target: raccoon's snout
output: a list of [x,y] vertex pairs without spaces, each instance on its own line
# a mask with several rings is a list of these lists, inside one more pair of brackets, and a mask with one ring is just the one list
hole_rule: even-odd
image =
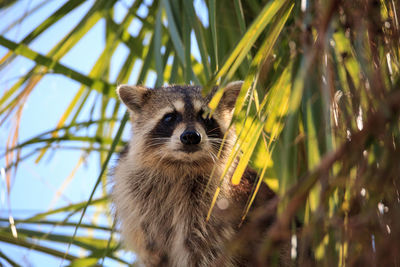
[[180,138],[181,142],[185,145],[194,145],[199,144],[201,140],[201,136],[197,131],[193,130],[186,130],[181,134]]

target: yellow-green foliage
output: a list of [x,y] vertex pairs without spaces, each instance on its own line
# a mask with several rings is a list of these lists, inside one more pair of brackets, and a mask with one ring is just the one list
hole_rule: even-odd
[[[254,190],[256,194],[261,182],[265,182],[278,194],[278,218],[271,228],[262,247],[253,253],[261,264],[278,252],[281,245],[295,236],[302,251],[292,257],[294,265],[313,266],[393,266],[399,264],[400,238],[400,207],[398,202],[400,182],[400,40],[400,4],[394,0],[321,1],[256,0],[244,1],[205,1],[208,16],[207,27],[197,15],[192,1],[156,0],[150,3],[146,17],[138,17],[137,10],[149,1],[134,1],[119,24],[113,18],[115,1],[94,1],[91,7],[71,32],[59,33],[64,37],[45,56],[28,47],[55,23],[85,1],[69,0],[18,43],[0,34],[0,45],[9,51],[0,60],[1,67],[12,64],[17,55],[32,60],[36,65],[2,92],[0,100],[0,123],[19,117],[26,98],[45,75],[57,73],[82,85],[54,129],[27,140],[17,141],[19,123],[11,128],[5,152],[7,179],[22,159],[19,152],[35,148],[29,157],[34,157],[39,164],[49,150],[58,150],[52,145],[75,140],[87,144],[84,154],[99,153],[102,170],[98,177],[88,201],[38,215],[23,221],[15,220],[16,225],[23,223],[59,227],[75,227],[72,236],[32,231],[19,227],[19,237],[14,238],[8,218],[1,218],[0,241],[36,250],[71,261],[71,267],[100,264],[107,258],[126,263],[119,253],[118,238],[114,231],[113,218],[109,217],[109,226],[104,228],[82,222],[86,210],[93,207],[109,216],[106,185],[106,175],[112,153],[121,149],[126,140],[120,140],[128,116],[118,119],[119,104],[115,104],[115,84],[109,80],[110,61],[120,43],[130,48],[118,74],[117,83],[127,83],[135,64],[141,65],[135,84],[146,83],[150,71],[156,73],[156,87],[166,83],[191,83],[203,85],[205,94],[217,83],[221,88],[210,103],[210,113],[216,108],[227,83],[236,80],[245,81],[237,101],[232,124],[239,135],[230,160],[240,159],[231,183],[238,184],[246,167],[250,165],[258,171],[260,178]],[[104,49],[90,72],[85,74],[59,62],[88,32],[101,19],[106,21],[107,31]],[[101,118],[85,122],[75,121],[87,104],[89,93],[101,96],[93,107],[100,108]],[[52,241],[78,247],[90,252],[90,257],[81,260],[71,253],[51,248]],[[108,238],[96,238],[87,231],[87,235],[78,235],[77,228],[106,231]],[[143,22],[137,36],[130,35],[128,28],[134,18]],[[56,222],[46,218],[52,214],[65,214],[65,220]],[[95,200],[93,194],[98,186],[102,186],[103,198]],[[195,57],[190,51],[195,43],[200,54]],[[0,258],[13,263],[3,249]],[[243,214],[245,218],[252,203],[251,197]],[[70,216],[80,213],[80,220],[71,221]],[[78,129],[96,128],[83,134]],[[255,222],[253,230],[260,226]]]

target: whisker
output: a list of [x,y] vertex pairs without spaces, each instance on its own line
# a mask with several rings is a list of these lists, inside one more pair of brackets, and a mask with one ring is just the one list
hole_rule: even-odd
[[220,127],[216,127],[208,131],[208,133],[212,133],[213,131],[220,130]]

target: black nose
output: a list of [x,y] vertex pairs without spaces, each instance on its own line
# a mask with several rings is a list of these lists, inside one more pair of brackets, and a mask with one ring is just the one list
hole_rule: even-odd
[[201,135],[196,131],[190,130],[192,131],[185,131],[181,134],[180,139],[182,143],[186,145],[190,145],[199,144],[201,140]]

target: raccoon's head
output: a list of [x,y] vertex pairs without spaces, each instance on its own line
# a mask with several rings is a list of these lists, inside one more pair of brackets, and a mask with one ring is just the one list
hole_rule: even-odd
[[[225,134],[228,130],[235,102],[243,82],[235,82],[227,85],[218,107],[211,117],[206,117],[207,104],[211,99],[217,88],[212,91],[207,97],[202,97],[200,86],[180,86],[176,85],[152,89],[141,86],[134,86],[122,85],[118,87],[117,92],[121,100],[128,108],[131,114],[133,133],[131,147],[136,153],[140,153],[140,159],[146,164],[155,166],[159,163],[165,163],[169,165],[180,165],[190,163],[206,164],[215,162],[217,154]],[[234,140],[234,132],[228,131],[224,150],[228,150]]]

